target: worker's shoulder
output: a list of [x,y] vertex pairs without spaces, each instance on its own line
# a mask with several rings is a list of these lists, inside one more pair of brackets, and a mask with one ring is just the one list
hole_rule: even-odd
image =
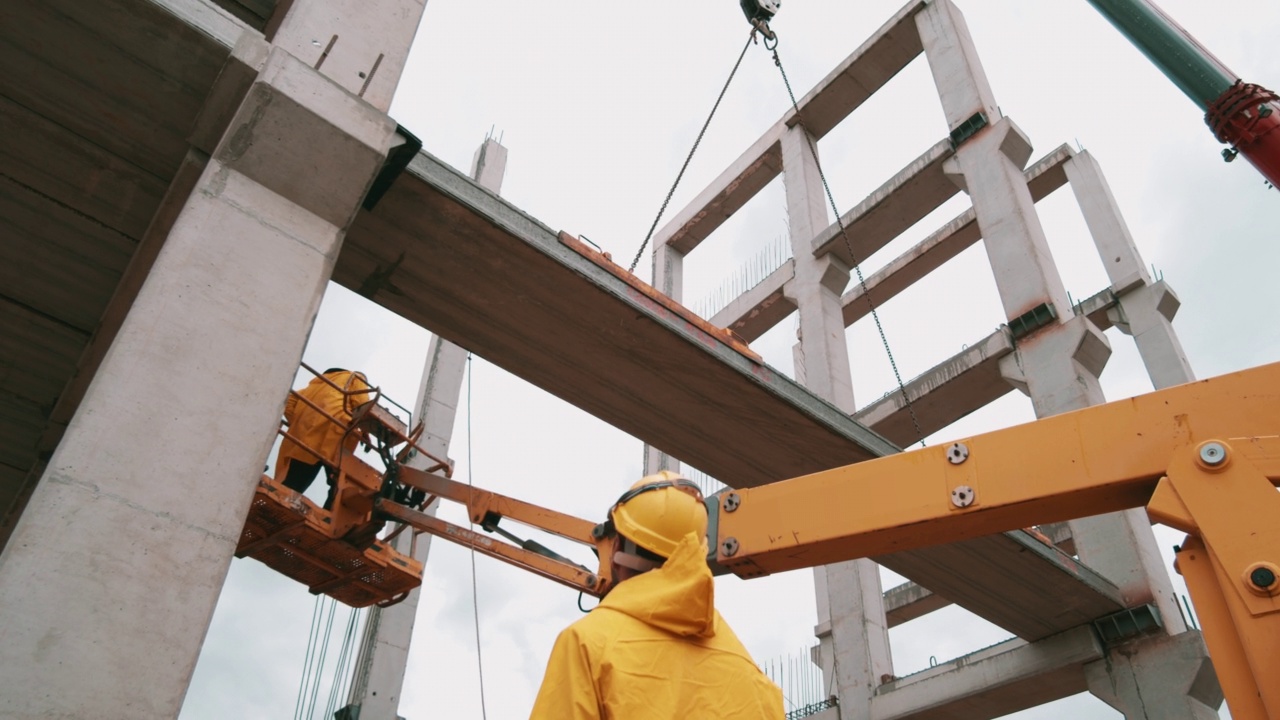
[[606,644],[622,635],[631,635],[652,631],[645,623],[625,613],[609,607],[597,607],[590,612],[567,627],[562,633],[571,635],[578,641],[584,643],[598,642]]

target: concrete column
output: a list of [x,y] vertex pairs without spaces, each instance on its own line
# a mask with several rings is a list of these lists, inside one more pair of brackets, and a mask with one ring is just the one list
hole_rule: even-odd
[[1171,322],[1180,304],[1176,294],[1162,282],[1154,282],[1143,262],[1107,182],[1096,159],[1086,151],[1078,154],[1064,165],[1064,169],[1109,277],[1112,291],[1118,298],[1118,307],[1109,312],[1110,318],[1121,331],[1133,337],[1155,389],[1159,389],[1193,381],[1195,377]]
[[384,112],[388,110],[403,70],[427,0],[280,0],[289,3],[287,12],[279,13],[267,29],[267,37],[275,45],[328,76],[345,89]]
[[[785,133],[782,142],[784,178],[796,277],[784,287],[784,294],[796,304],[801,319],[796,356],[797,377],[810,389],[850,414],[855,406],[840,297],[849,279],[849,270],[830,254],[816,259],[812,251],[812,239],[829,225],[828,205],[810,138],[802,128],[796,126]],[[818,623],[815,633],[820,641],[819,659],[828,692],[839,696],[841,719],[870,719],[871,698],[882,677],[893,673],[878,567],[866,559],[814,568]]]
[[[387,609],[371,608],[360,655],[357,661],[349,701],[357,709],[360,720],[396,720],[408,658],[420,592],[415,588],[404,601]],[[435,457],[447,459],[467,364],[467,350],[437,336],[432,336],[414,409],[416,418],[425,425],[418,445]],[[473,156],[472,177],[483,187],[499,195],[504,176],[508,150],[493,139],[486,139]],[[407,530],[397,537],[394,546],[399,552],[412,555],[425,564],[428,558],[431,536],[427,534],[418,535],[415,542],[413,533]],[[408,466],[423,469],[429,464],[418,455],[408,462]],[[438,500],[427,507],[426,512],[433,516],[439,508]]]
[[[652,264],[653,287],[678,302],[683,301],[683,268],[684,254],[665,243],[660,243],[654,246]],[[664,470],[680,471],[681,467],[679,460],[646,443],[644,447],[643,474],[648,475]]]
[[950,0],[933,0],[915,16],[918,31],[940,98],[949,130],[955,129],[977,113],[982,113],[992,122],[999,114],[996,102],[962,13]]
[[1190,718],[1196,720],[1219,720],[1218,710],[1224,699],[1211,662],[1205,653],[1203,640],[1199,631],[1189,631],[1179,635],[1151,638],[1134,647],[1126,645],[1110,649],[1106,658],[1085,665],[1085,678],[1091,693],[1125,715],[1128,720],[1162,720],[1166,718]]
[[7,717],[173,718],[179,710],[309,331],[347,228],[386,155],[396,123],[287,53],[260,45],[236,49],[251,56],[258,73],[192,191],[0,559],[0,688]]
[[810,137],[799,125],[784,133],[782,140],[783,166],[790,235],[795,263],[795,277],[784,286],[784,295],[796,305],[800,320],[799,338],[804,359],[807,388],[851,414],[855,408],[841,300],[841,295],[848,282],[850,269],[830,254],[815,259],[812,247],[812,239],[830,224],[827,201]]
[[[951,130],[977,112],[986,114],[989,125],[959,145],[944,169],[972,200],[1005,313],[1010,322],[1047,303],[1055,312],[1046,325],[1018,339],[1015,353],[1001,360],[1003,376],[1030,396],[1038,418],[1105,402],[1098,377],[1111,351],[1104,335],[1085,318],[1073,315],[1022,172],[1031,152],[1031,142],[1010,119],[997,117],[995,101],[961,15],[949,0],[938,0],[916,16],[922,41]],[[1144,511],[1138,510],[1070,522],[1080,560],[1118,585],[1127,604],[1154,603],[1160,610],[1168,633],[1177,634],[1186,630]],[[1100,245],[1120,254],[1122,261],[1108,268],[1122,278],[1132,273],[1132,263],[1123,263],[1126,252],[1137,257],[1126,229],[1095,209],[1099,196],[1089,195],[1091,224],[1101,238]],[[1143,663],[1161,663],[1167,651],[1157,643],[1135,643],[1130,650],[1143,655]],[[1130,717],[1139,717],[1140,708],[1126,706],[1123,710]],[[1195,714],[1171,711],[1170,718],[1192,718]],[[1079,176],[1087,171],[1088,159],[1076,168]]]

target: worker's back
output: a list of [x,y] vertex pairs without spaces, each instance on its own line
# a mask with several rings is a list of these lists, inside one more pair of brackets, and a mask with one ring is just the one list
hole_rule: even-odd
[[767,720],[780,720],[784,715],[781,691],[758,669],[736,636],[714,609],[714,581],[705,562],[705,544],[690,536],[661,568],[624,581],[614,588],[597,608],[562,632],[557,640],[532,715],[533,720],[671,720],[675,718]]

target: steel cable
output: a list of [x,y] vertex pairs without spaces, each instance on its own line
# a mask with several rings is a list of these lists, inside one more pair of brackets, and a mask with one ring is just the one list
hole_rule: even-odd
[[756,32],[754,28],[742,50],[725,84],[721,90],[710,113],[700,131],[673,184],[666,196],[642,244],[628,269],[629,273],[634,273],[640,259],[669,203],[703,138],[707,129],[741,64],[746,52],[753,42]]
[[774,63],[779,69],[795,113],[799,126],[804,133],[829,204],[835,216],[842,239],[848,252],[861,289],[892,369],[899,390],[914,427],[921,446],[925,446],[924,435],[914,408],[908,395],[875,305],[856,257],[843,220],[836,204],[816,150],[815,140],[806,125],[788,77],[782,64],[777,49],[779,43],[776,38],[771,46],[766,41],[766,48],[772,52]]
[[[471,548],[471,576],[473,595],[473,612],[477,650],[477,660],[482,718],[487,719],[485,696],[480,628],[478,613],[478,592],[476,574],[475,549],[473,544]],[[467,363],[467,453],[468,466],[467,474],[469,493],[469,508],[473,499],[472,425],[472,378],[474,367],[472,354],[468,352]],[[474,533],[474,524],[469,520],[469,529]]]

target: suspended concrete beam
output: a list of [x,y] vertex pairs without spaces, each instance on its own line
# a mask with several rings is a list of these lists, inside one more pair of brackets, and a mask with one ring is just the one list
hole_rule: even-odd
[[951,605],[950,601],[914,582],[908,582],[884,592],[884,604],[888,626],[892,628],[918,618],[946,606]]
[[[868,296],[877,308],[982,239],[973,208],[969,208],[918,244],[867,278],[865,287],[855,284],[843,296],[843,310],[846,325],[850,325],[869,314]],[[1067,183],[1064,164],[1076,154],[1068,145],[1062,145],[1027,169],[1025,175],[1033,200],[1037,202]]]
[[[928,4],[928,0],[917,0],[903,8],[798,102],[805,124],[816,140],[820,139],[924,51],[913,18]],[[778,175],[782,167],[780,140],[784,132],[799,121],[793,108],[701,193],[655,235],[655,245],[669,244],[683,254],[689,253]]]

